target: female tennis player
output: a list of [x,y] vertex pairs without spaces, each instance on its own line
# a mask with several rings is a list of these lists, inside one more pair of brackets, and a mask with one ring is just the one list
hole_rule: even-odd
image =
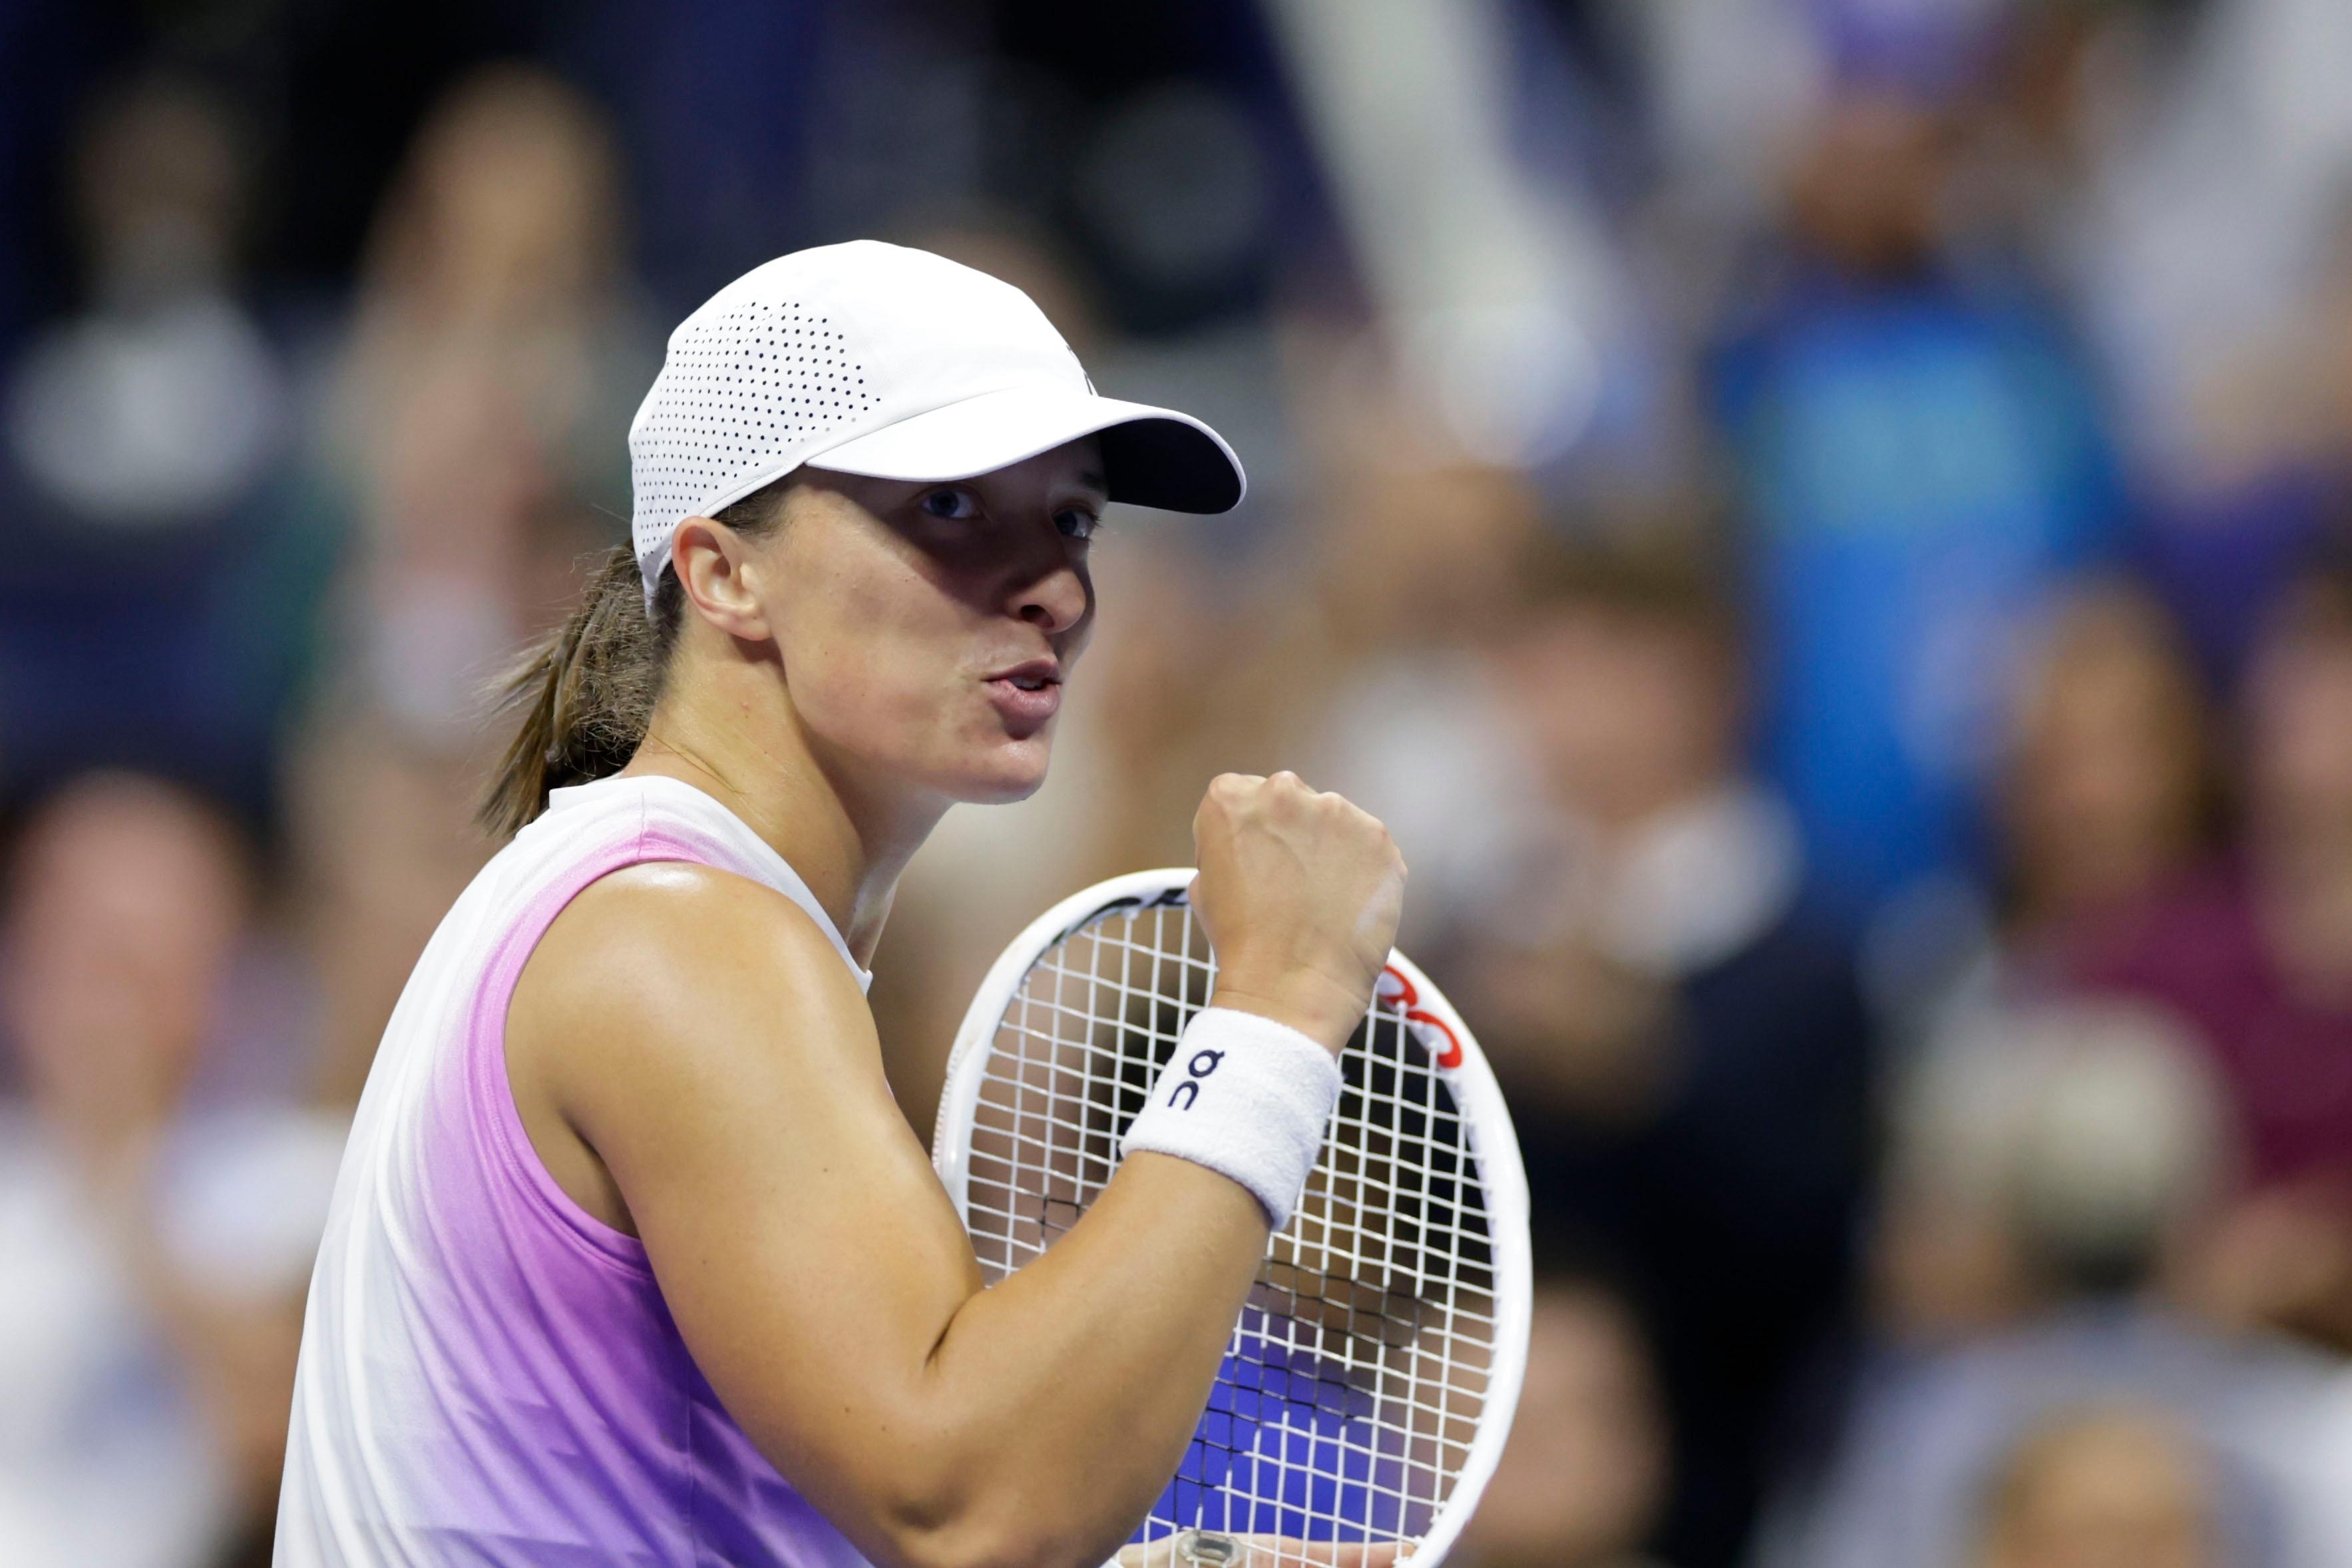
[[890,1568],[1092,1568],[1117,1552],[1178,1465],[1268,1239],[1303,1187],[1339,1085],[1333,1058],[1364,1012],[1396,925],[1404,868],[1378,822],[1289,776],[1218,778],[1197,815],[1198,908],[1222,971],[1106,1194],[1053,1251],[992,1290],[887,1082],[863,987],[899,872],[950,805],[1020,799],[1043,782],[1060,695],[1093,623],[1087,549],[1107,500],[1207,511],[1234,504],[1244,479],[1224,441],[1191,416],[1098,397],[1061,338],[1017,289],[926,253],[863,241],[788,255],[732,283],[682,323],[632,429],[634,550],[617,550],[516,688],[523,716],[489,810],[516,833],[433,936],[391,1018],[360,1106],[309,1301],[276,1547],[278,1564],[884,1564]]

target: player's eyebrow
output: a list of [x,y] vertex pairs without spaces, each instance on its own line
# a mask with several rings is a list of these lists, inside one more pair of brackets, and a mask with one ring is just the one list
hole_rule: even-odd
[[1084,487],[1107,497],[1108,489],[1106,476],[1099,471],[1090,469],[1080,472],[1077,481]]

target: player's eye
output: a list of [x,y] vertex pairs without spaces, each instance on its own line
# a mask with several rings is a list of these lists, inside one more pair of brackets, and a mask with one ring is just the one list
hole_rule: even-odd
[[1058,531],[1066,537],[1083,541],[1090,539],[1101,529],[1100,520],[1093,512],[1083,508],[1064,508],[1055,515]]
[[927,514],[939,519],[958,521],[971,519],[978,514],[977,500],[971,491],[955,487],[942,487],[926,492],[921,499],[920,505]]

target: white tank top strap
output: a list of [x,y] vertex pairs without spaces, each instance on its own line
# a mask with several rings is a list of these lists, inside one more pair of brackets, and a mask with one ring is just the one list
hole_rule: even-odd
[[575,844],[594,834],[581,814],[624,823],[634,815],[642,830],[683,837],[696,843],[709,863],[750,878],[781,892],[810,915],[865,990],[871,986],[872,973],[857,963],[839,929],[796,870],[770,845],[716,798],[681,779],[651,774],[613,777],[551,791],[548,811],[523,831],[527,837],[542,833]]

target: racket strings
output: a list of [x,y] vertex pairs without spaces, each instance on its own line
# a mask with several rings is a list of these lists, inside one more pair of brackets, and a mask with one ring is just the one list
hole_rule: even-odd
[[[1442,1075],[1396,1009],[1380,1003],[1342,1054],[1343,1089],[1319,1162],[1291,1222],[1273,1240],[1184,1462],[1139,1537],[1148,1541],[1192,1527],[1329,1541],[1420,1535],[1462,1470],[1483,1409],[1496,1333],[1495,1260],[1474,1142]],[[1211,990],[1215,967],[1188,910],[1160,907],[1116,914],[1067,935],[1037,961],[1003,1015],[971,1130],[968,1225],[991,1282],[1034,1260],[1078,1221],[1116,1170],[1118,1141]]]

